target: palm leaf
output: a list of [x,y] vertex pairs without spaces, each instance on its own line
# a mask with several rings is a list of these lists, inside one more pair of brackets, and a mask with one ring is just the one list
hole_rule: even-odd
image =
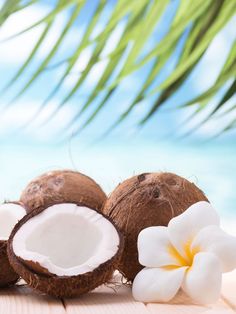
[[[29,31],[46,22],[50,22],[50,21],[54,20],[57,15],[58,14],[65,9],[68,9],[69,6],[76,3],[78,1],[76,0],[67,0],[69,1],[64,0],[60,0],[59,2],[53,10],[47,15],[32,25],[13,35],[3,40],[3,42],[11,40]],[[16,11],[20,10],[16,7],[15,11]],[[12,2],[16,2],[16,0],[11,0]],[[31,2],[33,2],[33,3],[37,2],[37,0]],[[20,1],[18,0],[17,2],[19,3]],[[81,3],[82,0],[78,2]],[[0,15],[1,17],[1,13]]]
[[[132,103],[128,108],[119,118],[112,126],[108,131],[109,132],[126,118],[133,108],[141,101],[145,99],[145,93],[148,89],[150,85],[154,82],[158,74],[163,67],[166,63],[173,52],[178,42],[179,38],[170,46],[168,51],[161,55],[157,59],[149,75],[144,83],[142,88]],[[212,18],[206,13],[206,23],[203,18],[199,18],[193,26],[190,34],[186,42],[180,58],[179,63],[187,57],[189,52],[191,52],[196,44],[201,40],[201,36],[204,32],[209,26],[212,20],[217,13],[220,5],[216,5],[213,10]],[[156,109],[146,117],[142,122],[143,124],[161,104],[181,86],[187,76],[187,72],[182,78],[173,84],[167,89],[162,92],[158,99],[158,103],[154,104]],[[176,24],[182,17],[182,13],[186,10],[189,3],[185,2],[182,2],[178,12],[177,13],[172,25],[174,28]],[[190,70],[188,74],[192,71]]]
[[[178,65],[180,66],[191,54],[201,43],[204,37],[204,33],[211,27],[218,15],[223,2],[216,2],[209,8],[210,12],[204,12],[196,21],[193,25],[187,41],[186,42],[179,60]],[[166,88],[164,88],[154,105],[146,116],[140,123],[143,124],[160,108],[162,104],[182,86],[186,80],[190,75],[195,67],[198,63],[204,53],[207,49],[207,46],[205,48],[194,63],[180,76],[176,79]]]
[[204,92],[200,95],[189,101],[183,105],[181,106],[184,107],[191,106],[191,105],[202,102],[208,100],[214,96],[216,95],[216,94],[223,85],[230,79],[235,77],[236,73],[236,60],[234,60],[230,66],[226,70],[222,72],[214,84],[208,90]]
[[[97,23],[100,16],[103,11],[105,4],[105,2],[101,2],[96,9],[94,14],[90,22],[89,26],[86,30],[81,42],[80,41],[74,53],[67,61],[68,64],[66,69],[64,73],[57,84],[45,100],[42,105],[36,113],[32,120],[38,116],[42,110],[46,105],[54,96],[59,90],[68,76],[75,65],[80,55],[84,48],[88,46],[89,42],[89,39]],[[52,117],[50,117],[43,123],[45,124]],[[51,115],[54,116],[55,112]]]
[[[213,138],[217,138],[221,135],[222,135],[226,132],[228,132],[236,128],[236,119],[234,118],[228,125],[221,130],[217,134],[213,136]],[[236,106],[236,105],[234,106],[235,108]]]
[[[229,101],[235,95],[236,91],[236,81],[234,80],[223,96],[213,110],[201,121],[183,135],[184,136],[188,136],[199,129],[201,127],[209,121],[212,117],[216,115],[217,112],[221,109],[223,105]],[[198,108],[193,112],[186,122],[191,123],[191,120],[204,109],[207,105],[209,100],[204,100],[206,101],[203,101],[198,104]],[[235,109],[235,107],[234,106],[229,109],[222,114],[225,115]]]
[[[171,77],[170,77],[158,87],[151,92],[152,93],[156,93],[154,92],[167,87],[177,79],[188,69],[194,64],[203,53],[204,51],[209,45],[211,41],[219,31],[225,24],[227,20],[231,18],[234,14],[233,8],[235,7],[235,3],[231,1],[226,1],[220,13],[222,13],[218,16],[217,20],[211,28],[207,31],[201,44],[197,49],[195,48],[193,52],[186,61],[185,61],[181,64],[172,72]],[[227,17],[226,21],[225,19],[225,17]]]
[[29,7],[34,4],[37,0],[33,0],[26,2],[22,4],[21,3],[16,6],[13,13],[19,12],[20,11],[24,9]]
[[[113,128],[123,121],[137,103],[143,99],[143,95],[145,91],[148,87],[154,80],[161,69],[168,59],[172,51],[173,47],[171,46],[168,53],[165,54],[162,60],[158,60],[153,67],[149,75],[140,92],[125,113],[123,113],[115,123],[107,130],[105,134],[109,133]],[[80,131],[91,123],[97,115],[97,114],[103,107],[107,101],[112,95],[115,91],[117,87],[115,85],[113,88],[109,87],[107,94],[97,107],[96,109],[85,122],[85,123],[76,130],[74,130],[73,135],[77,135]],[[119,76],[121,76],[123,70],[124,72],[131,60],[137,58],[137,51],[139,51],[135,45],[128,57],[128,59],[120,72]],[[127,44],[128,42],[127,37],[130,41],[133,35],[133,31],[131,28],[131,32],[127,32],[128,36],[123,37],[116,49],[120,52],[119,47],[125,47],[124,42]],[[180,6],[177,13],[173,24],[175,24],[181,17],[182,12],[186,9],[187,1],[183,1]],[[160,18],[167,4],[164,1],[156,7],[158,14],[158,18]],[[138,31],[135,35],[140,37],[142,39],[139,41],[143,46],[145,42],[140,35],[140,31],[144,28],[142,23],[140,23],[140,27]],[[155,20],[155,24],[153,22],[151,28],[148,26],[150,33],[153,31],[153,26],[157,23],[159,19],[158,20],[156,16]],[[145,16],[145,19],[150,19],[153,15],[153,9],[154,8],[150,7],[151,12],[150,16]],[[79,116],[78,114],[72,122],[75,122]],[[117,54],[113,54],[113,59],[117,58]],[[156,14],[154,9],[154,15]]]
[[12,103],[13,103],[25,92],[38,77],[47,66],[54,56],[58,50],[62,42],[73,24],[77,18],[81,9],[81,4],[79,4],[74,7],[72,14],[69,19],[62,32],[61,35],[56,42],[52,49],[47,56],[39,66],[38,68],[32,76],[25,85],[20,91],[14,98],[11,102]]
[[[206,1],[198,0],[198,4],[194,3],[184,0],[180,3],[185,6],[185,10],[181,10],[181,13],[179,13],[180,18],[178,19],[178,23],[173,23],[173,24],[168,33],[147,55],[138,62],[135,60],[133,60],[133,63],[126,67],[122,74],[107,88],[111,89],[118,84],[127,76],[133,72],[141,68],[150,61],[154,59],[167,52],[169,48],[175,40],[179,38],[180,34],[181,36],[189,23],[192,22],[209,6],[210,0]],[[116,48],[114,53],[116,53]],[[113,56],[113,53],[110,55]]]
[[[70,56],[61,62],[55,61],[57,52],[64,44],[65,38],[72,29],[76,23],[79,23],[81,10],[90,0],[59,0],[51,9],[49,13],[22,31],[6,39],[11,40],[33,29],[39,25],[44,25],[44,29],[28,57],[15,74],[3,89],[3,92],[20,80],[25,71],[29,68],[37,53],[43,44],[53,24],[55,17],[60,13],[66,11],[68,16],[67,22],[54,46],[40,63],[30,78],[9,104],[14,102],[29,89],[39,76],[46,75],[46,70],[53,70],[62,63],[66,64],[64,71],[55,83],[54,89],[46,97],[35,118],[63,86],[66,79],[71,73],[81,55],[87,47],[94,47],[91,56],[84,70],[79,75],[78,79],[59,104],[46,122],[47,122],[72,99],[76,97],[77,93],[97,63],[106,58],[108,62],[100,78],[88,95],[87,100],[79,105],[78,109],[68,127],[74,126],[84,112],[90,109],[90,114],[81,126],[75,127],[75,135],[94,120],[102,109],[106,106],[123,80],[131,74],[152,62],[152,66],[142,86],[126,109],[124,113],[117,117],[116,121],[109,131],[127,118],[130,113],[139,102],[153,95],[159,95],[149,112],[141,120],[140,124],[143,124],[150,119],[165,102],[181,88],[200,61],[214,38],[232,17],[236,11],[236,2],[231,0],[198,0],[194,1],[180,0],[178,7],[170,24],[168,32],[154,46],[147,54],[142,53],[149,39],[153,37],[154,30],[158,29],[158,22],[168,8],[174,3],[169,0],[147,0],[137,1],[117,0],[111,11],[108,22],[102,31],[92,37],[93,31],[97,26],[108,2],[104,0],[100,0],[86,28],[82,40],[76,42]],[[214,84],[200,95],[179,106],[183,108],[198,103],[196,114],[206,107],[210,101],[229,80],[233,78],[231,84],[212,112],[204,119],[203,124],[214,116],[235,93],[235,79],[236,70],[235,66],[236,44],[234,44],[222,69]],[[25,1],[15,0],[4,1],[0,11],[0,25],[4,24],[7,19],[16,12],[40,1],[37,0]],[[185,35],[183,47],[174,70],[157,86],[153,87],[159,74],[164,68],[182,40]],[[104,56],[103,50],[110,38],[111,33],[121,21],[126,24],[121,38],[108,55]],[[100,95],[104,95],[96,106],[92,106]],[[232,123],[231,128],[236,124]],[[230,110],[234,110],[233,106]]]
[[[236,61],[232,57],[232,50],[234,50],[234,46],[230,52],[228,57],[215,83],[204,93],[194,98],[188,102],[181,106],[184,108],[195,104],[199,104],[197,108],[187,119],[188,122],[191,122],[191,119],[195,118],[196,115],[206,108],[207,105],[211,100],[220,90],[227,83],[229,79],[236,76]],[[215,116],[222,107],[225,104],[235,95],[236,91],[236,83],[234,78],[233,81],[228,88],[223,96],[213,110],[201,121],[195,127],[191,129],[183,135],[189,135],[198,129],[214,116]],[[236,108],[232,107],[226,111],[224,115],[232,111]]]
[[19,5],[20,0],[5,0],[1,8],[0,15],[0,26],[6,21],[8,17],[16,11]]
[[[125,119],[134,107],[139,102],[144,99],[144,93],[153,82],[160,71],[166,63],[170,56],[173,52],[174,48],[177,43],[177,41],[176,41],[163,56],[163,57],[156,60],[149,74],[140,91],[132,103],[126,110],[111,127],[107,130],[105,134],[109,133],[113,129]],[[103,107],[106,102],[114,92],[115,91],[115,87],[109,91],[108,92],[106,96],[102,101],[97,108],[92,114],[85,122],[77,131],[74,131],[74,135],[75,135],[81,130],[85,127],[89,125],[97,115],[97,114]],[[181,17],[181,13],[186,6],[186,2],[182,2],[176,15],[175,20],[173,24]],[[124,47],[123,42],[119,44]],[[117,55],[114,55],[114,60],[116,56]],[[159,18],[160,16],[160,12],[159,12]]]
[[[166,6],[167,2],[164,1],[155,6],[150,6],[147,15],[144,9],[144,6],[142,2],[136,6],[135,10],[129,20],[123,35],[117,46],[123,46],[123,41],[127,41],[126,40],[128,36],[131,40],[130,34],[137,19],[140,21],[141,18],[143,20],[148,19],[149,21],[148,27],[150,34],[152,31],[155,24]],[[83,106],[81,110],[77,113],[71,123],[72,125],[89,106],[95,98],[97,94],[97,92],[103,90],[108,79],[113,73],[120,61],[125,51],[126,46],[123,50],[120,50],[120,53],[115,55],[109,62],[104,72],[99,81],[96,85],[93,91],[86,102]],[[103,107],[106,102],[112,95],[115,91],[117,87],[112,88],[114,89],[109,90],[104,98],[97,107],[93,113],[84,123],[77,131],[74,131],[74,135],[78,134],[79,130],[81,130],[87,126],[91,123],[98,113]],[[125,63],[120,71],[121,72],[125,69],[127,64],[134,58],[137,51],[139,51],[138,46],[143,45],[144,43],[141,32],[144,23],[140,23],[140,27],[138,31],[134,34],[135,38],[139,37],[141,38],[133,47],[129,53]],[[155,16],[155,20],[153,23],[153,16]]]
[[199,126],[204,124],[205,123],[214,115],[221,109],[223,105],[229,101],[236,93],[236,80],[234,80],[218,103],[210,114],[203,120]]
[[[94,65],[95,64],[99,61],[99,57],[102,52],[104,47],[108,40],[110,36],[108,32],[108,36],[104,36],[100,37],[94,50],[90,60],[89,61],[86,67],[70,92],[63,100],[59,105],[51,114],[44,123],[47,123],[54,115],[58,113],[58,111],[62,109],[63,107],[74,95],[88,76]],[[111,25],[115,26],[114,21],[118,19],[118,20],[123,18],[130,10],[130,5],[127,5],[127,1],[121,0],[119,1],[118,1],[117,5],[110,19],[107,27],[110,29]]]
[[[39,39],[28,57],[24,63],[17,72],[14,76],[7,84],[3,89],[2,92],[3,93],[8,90],[21,75],[25,70],[33,59],[34,57],[38,51],[41,45],[48,33],[52,25],[52,21],[48,23],[44,29]],[[17,95],[16,99],[17,99],[19,95]]]

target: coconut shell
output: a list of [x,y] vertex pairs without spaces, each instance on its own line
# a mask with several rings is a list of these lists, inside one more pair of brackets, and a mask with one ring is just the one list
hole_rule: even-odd
[[56,203],[85,203],[89,207],[100,210],[107,197],[101,188],[94,180],[87,176],[78,172],[68,170],[58,171],[52,171],[44,174],[31,181],[22,193],[20,201],[24,204],[28,212],[41,207],[46,208]]
[[111,194],[105,204],[102,211],[114,221],[125,237],[125,244],[123,254],[118,269],[129,281],[132,281],[136,275],[143,267],[138,263],[137,239],[138,235],[142,229],[152,226],[166,226],[172,218],[180,214],[193,204],[199,201],[208,201],[206,197],[202,191],[192,183],[185,179],[175,174],[169,173],[143,173],[126,180],[117,187]]
[[8,259],[7,252],[7,241],[0,240],[0,284],[0,288],[6,287],[14,284],[18,281],[19,277],[19,276],[14,270],[11,266]]
[[[124,241],[122,235],[110,218],[106,216],[97,210],[93,209],[98,212],[111,222],[115,226],[120,238],[120,243],[116,254],[109,260],[108,260],[92,271],[87,273],[75,276],[58,276],[54,274],[50,274],[47,270],[37,263],[33,261],[28,261],[26,262],[14,254],[12,243],[13,243],[13,239],[16,233],[21,227],[25,223],[33,217],[39,214],[46,208],[40,207],[25,216],[14,228],[8,242],[8,256],[11,264],[14,269],[27,283],[31,288],[38,291],[55,297],[64,298],[70,298],[82,295],[109,281],[111,279],[114,272],[117,268],[121,257],[124,245]],[[82,203],[77,204],[77,205],[89,207],[86,204]]]
[[[0,240],[0,288],[7,287],[14,284],[19,280],[19,276],[14,270],[10,264],[9,261],[7,254],[7,240]],[[22,203],[18,202],[4,202],[7,204],[12,203],[24,207]]]

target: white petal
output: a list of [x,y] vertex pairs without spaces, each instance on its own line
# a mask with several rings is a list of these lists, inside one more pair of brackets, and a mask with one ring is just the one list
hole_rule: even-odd
[[209,203],[205,201],[201,201],[194,204],[188,208],[185,212],[178,216],[173,218],[169,223],[168,229],[170,240],[175,248],[186,258],[189,256],[186,253],[186,244],[190,244],[196,234],[203,228],[209,225],[219,225],[219,218],[216,211]]
[[142,230],[138,237],[138,246],[139,262],[143,265],[149,267],[158,267],[170,265],[182,265],[183,261],[170,242],[168,236],[168,232],[167,227],[160,226],[156,227],[150,227]]
[[183,280],[186,269],[186,267],[176,268],[171,270],[167,270],[162,268],[145,268],[139,272],[135,278],[133,283],[132,290],[133,296],[135,300],[143,302],[166,302],[170,300],[175,296],[179,289]]
[[209,226],[204,228],[197,234],[192,243],[191,248],[192,251],[206,251],[214,253],[219,259],[221,263],[222,267],[222,271],[225,272],[232,271],[236,266],[236,237],[230,236],[217,226]]
[[194,300],[198,302],[203,304],[212,303],[218,300],[220,296],[221,284],[222,277],[220,261],[215,255],[211,253],[207,253],[203,252],[195,255],[192,266],[187,271],[184,279],[182,287],[185,292]]

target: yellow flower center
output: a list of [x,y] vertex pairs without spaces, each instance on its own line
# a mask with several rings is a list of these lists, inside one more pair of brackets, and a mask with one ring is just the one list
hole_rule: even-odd
[[188,242],[187,240],[184,246],[184,251],[185,254],[184,258],[173,246],[169,246],[168,249],[170,255],[176,260],[177,264],[178,265],[175,265],[167,266],[169,270],[169,267],[175,268],[178,267],[191,267],[193,263],[194,257],[200,250],[200,248],[198,247],[193,247],[195,248],[191,249],[192,240],[189,240]]

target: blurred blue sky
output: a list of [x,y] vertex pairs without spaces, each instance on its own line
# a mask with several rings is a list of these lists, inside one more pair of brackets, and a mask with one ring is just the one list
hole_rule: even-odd
[[[136,124],[150,107],[156,97],[151,97],[137,105],[126,121],[101,141],[95,141],[117,118],[127,107],[145,78],[153,62],[126,78],[91,126],[86,129],[76,138],[68,140],[73,130],[77,129],[91,112],[90,110],[66,130],[64,129],[85,102],[92,88],[101,75],[107,62],[107,56],[122,34],[126,21],[121,22],[113,32],[102,54],[103,59],[93,69],[90,75],[74,98],[70,101],[46,125],[40,126],[50,115],[76,81],[87,63],[93,47],[88,47],[82,55],[60,91],[35,119],[31,121],[38,109],[55,85],[64,68],[64,64],[52,70],[45,71],[27,93],[6,110],[2,110],[26,82],[55,43],[69,15],[64,12],[58,16],[49,34],[35,59],[20,80],[0,98],[0,139],[1,143],[0,166],[1,179],[0,186],[0,199],[17,198],[25,184],[34,176],[50,169],[61,168],[74,168],[93,176],[109,192],[123,179],[141,171],[173,171],[190,179],[199,184],[219,210],[226,217],[236,216],[235,174],[236,170],[235,156],[236,150],[234,143],[235,131],[230,132],[214,140],[209,140],[209,136],[217,133],[236,116],[234,112],[220,120],[216,118],[204,125],[191,136],[183,139],[179,136],[198,123],[216,104],[219,95],[212,102],[210,107],[188,123],[186,120],[194,109],[182,110],[173,109],[182,102],[191,98],[211,86],[220,70],[236,37],[235,32],[236,18],[232,19],[215,39],[199,64],[183,87],[166,104],[142,129],[137,129]],[[0,90],[4,87],[27,57],[42,31],[40,26],[12,40],[0,43]],[[53,1],[42,1],[42,2],[12,16],[0,30],[0,40],[7,38],[44,16],[50,9]],[[80,40],[94,8],[96,1],[85,7],[55,58],[52,64],[65,59],[72,53],[75,46]],[[163,36],[168,29],[169,22],[176,9],[178,2],[173,0],[142,53],[151,49],[153,44]],[[155,84],[162,81],[174,67],[177,57],[181,50],[181,43],[158,78]],[[107,6],[93,35],[101,32],[109,17],[114,1],[108,1]],[[236,96],[233,102],[229,102],[224,110],[235,104]],[[31,122],[27,128],[21,129],[29,120]],[[92,105],[94,109],[98,103],[96,100]],[[67,137],[64,143],[57,144]]]

